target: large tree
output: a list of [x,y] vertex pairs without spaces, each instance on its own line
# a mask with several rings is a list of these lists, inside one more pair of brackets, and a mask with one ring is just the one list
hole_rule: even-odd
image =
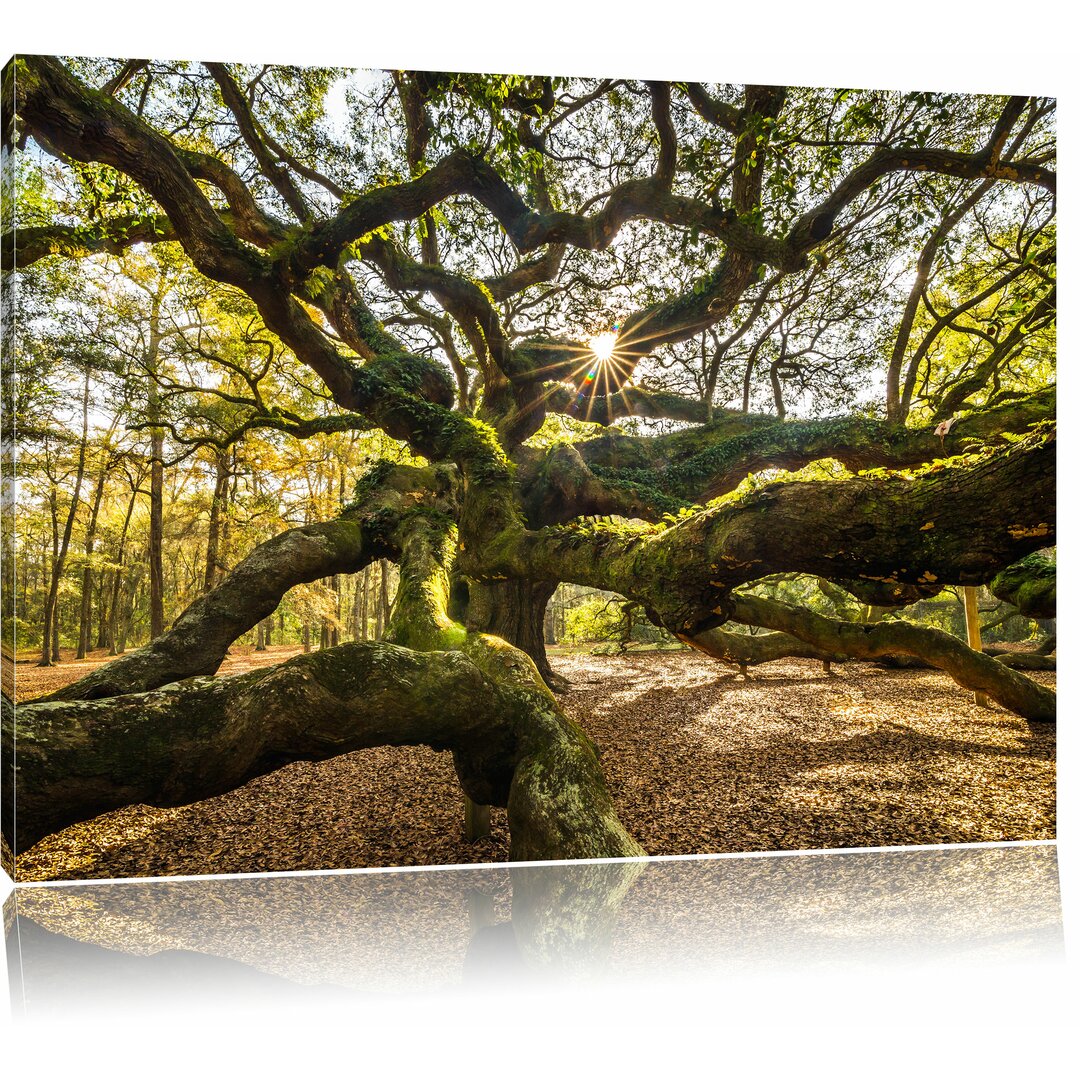
[[[452,751],[464,791],[474,803],[508,806],[514,858],[622,856],[641,852],[611,808],[594,746],[559,709],[542,639],[544,607],[560,581],[617,591],[688,644],[743,663],[789,654],[832,659],[914,655],[1035,722],[1053,718],[1052,692],[948,635],[901,620],[839,621],[759,595],[753,584],[777,573],[811,574],[882,613],[954,585],[986,585],[1011,566],[1010,596],[1022,587],[1031,553],[1054,544],[1054,105],[1049,99],[593,80],[22,57],[5,74],[4,145],[60,165],[66,196],[44,195],[7,235],[17,268],[165,245],[258,323],[258,333],[318,378],[322,408],[306,413],[267,390],[259,350],[231,354],[230,429],[190,422],[172,436],[223,453],[246,432],[265,427],[295,438],[378,429],[409,448],[408,463],[384,462],[356,480],[355,498],[338,518],[281,533],[259,547],[152,642],[5,720],[5,740],[19,739],[18,845],[117,805],[192,802],[291,761],[382,743],[425,743]],[[269,616],[292,586],[361,570],[382,558],[397,562],[401,581],[386,641],[347,645],[232,680],[211,679],[231,642]],[[727,623],[770,629],[751,650]]]

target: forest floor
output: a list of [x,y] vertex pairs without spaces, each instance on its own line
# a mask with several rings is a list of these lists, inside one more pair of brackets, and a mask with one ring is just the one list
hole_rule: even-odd
[[[891,670],[852,661],[826,675],[818,662],[794,659],[753,668],[749,680],[705,656],[688,651],[602,656],[553,649],[552,666],[572,684],[560,701],[595,740],[621,821],[652,855],[1047,839],[1055,836],[1055,742],[1053,725],[1032,725],[998,707],[978,708],[970,695],[936,670]],[[20,881],[506,861],[509,841],[505,810],[492,810],[492,837],[470,844],[462,839],[462,798],[449,755],[420,747],[364,750],[319,763],[296,763],[222,796],[180,808],[128,807],[41,840],[17,859]],[[44,670],[20,656],[15,682],[19,701],[65,685],[106,658],[99,654]],[[226,675],[283,660],[299,649],[281,645],[263,653],[236,646],[219,673]],[[1035,673],[1036,680],[1053,686],[1053,674]]]

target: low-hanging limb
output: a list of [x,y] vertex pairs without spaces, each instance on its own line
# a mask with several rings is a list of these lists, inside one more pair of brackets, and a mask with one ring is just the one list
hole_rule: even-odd
[[191,676],[216,672],[232,642],[272,613],[288,588],[334,574],[355,572],[385,554],[359,521],[343,519],[305,526],[282,533],[255,549],[221,584],[192,603],[165,633],[141,648],[117,658],[48,696],[52,700],[89,700],[145,691]]
[[644,853],[618,820],[603,777],[597,749],[582,729],[561,710],[529,655],[492,635],[467,630],[448,615],[451,573],[457,548],[457,529],[446,516],[417,513],[403,523],[399,559],[400,581],[388,633],[390,640],[424,650],[459,650],[497,686],[515,720],[512,740],[505,736],[454,751],[455,767],[465,793],[478,805],[506,805],[512,838],[511,854],[514,859],[631,856]]
[[822,648],[789,634],[781,633],[750,634],[733,632],[716,627],[691,635],[681,635],[681,639],[695,649],[724,662],[738,665],[744,675],[747,667],[788,658],[801,658],[818,660],[825,663],[842,662],[849,657],[834,649]]
[[595,745],[559,708],[528,656],[497,638],[468,632],[445,614],[456,529],[446,514],[424,507],[398,517],[395,540],[402,575],[389,635],[421,650],[387,642],[355,643],[293,659],[276,667],[229,678],[192,678],[149,693],[128,694],[110,701],[48,701],[5,710],[3,738],[10,762],[18,745],[20,800],[16,847],[21,850],[49,832],[132,802],[174,806],[222,793],[295,760],[319,760],[368,746],[418,744],[451,750],[463,789],[476,804],[507,806],[514,860],[633,857],[645,854],[619,821],[603,778]]
[[616,818],[594,751],[583,737],[577,737],[550,698],[537,689],[529,700],[518,686],[504,688],[494,660],[483,668],[462,652],[421,653],[382,642],[353,643],[292,659],[276,667],[225,678],[197,677],[153,692],[104,701],[44,702],[4,710],[3,741],[6,760],[11,763],[18,745],[19,809],[10,842],[18,853],[50,833],[126,805],[178,806],[221,794],[293,761],[325,759],[358,749],[383,745],[428,745],[486,765],[491,771],[469,776],[472,797],[509,807],[512,859],[627,857],[644,854]]
[[946,672],[962,686],[986,694],[1007,709],[1033,721],[1053,722],[1056,717],[1056,696],[1054,692],[998,662],[995,658],[974,651],[954,636],[936,629],[916,626],[900,620],[865,624],[850,623],[826,618],[809,610],[754,596],[739,595],[731,597],[730,612],[736,621],[789,634],[822,649],[832,650],[855,659],[875,659],[896,654],[914,656]]
[[305,526],[283,532],[257,547],[219,585],[192,603],[164,634],[143,647],[109,662],[49,696],[49,700],[88,700],[147,691],[190,676],[214,674],[232,642],[272,613],[289,588],[336,574],[357,572],[373,561],[395,555],[394,531],[400,516],[421,502],[446,506],[453,501],[450,471],[397,466],[381,472],[375,484],[369,484],[362,504],[333,521]]
[[[770,632],[758,634],[737,633],[717,627],[699,632],[693,636],[683,635],[682,640],[695,649],[724,662],[738,665],[743,675],[748,667],[790,658],[817,659],[825,664],[840,663],[853,658],[831,646],[815,644],[785,632]],[[988,647],[982,651],[1000,664],[1013,670],[1034,671],[1056,671],[1056,658],[1035,652],[1020,652],[1003,648]],[[913,654],[884,654],[874,658],[879,663],[890,667],[927,668],[938,666]]]

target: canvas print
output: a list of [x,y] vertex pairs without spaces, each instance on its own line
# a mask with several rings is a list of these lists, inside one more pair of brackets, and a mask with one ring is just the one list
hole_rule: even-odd
[[1055,101],[1040,96],[70,57],[18,56],[4,68],[3,854],[16,881],[581,859],[1052,839],[1055,827]]

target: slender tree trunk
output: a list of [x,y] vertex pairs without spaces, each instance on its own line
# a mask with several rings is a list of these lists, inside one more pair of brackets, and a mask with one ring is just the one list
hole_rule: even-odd
[[353,641],[361,640],[361,621],[362,585],[360,576],[354,576],[354,586],[353,599],[349,624],[349,632]]
[[224,455],[219,453],[215,460],[216,471],[215,486],[210,511],[206,560],[202,592],[209,592],[215,585],[217,581],[219,562],[219,547],[221,526],[222,506],[227,496],[227,489],[229,474]]
[[[59,587],[65,564],[75,518],[77,511],[85,469],[88,431],[90,374],[89,369],[85,373],[82,404],[82,434],[80,442],[75,484],[62,538],[56,548],[49,591],[46,601],[43,622],[44,627],[42,654],[39,666],[51,666],[59,657],[58,622],[57,603]],[[56,495],[55,486],[52,494],[54,509],[54,545],[56,518]]]
[[[969,648],[976,652],[982,652],[981,630],[978,609],[978,587],[966,586],[963,589],[963,596],[967,642]],[[974,701],[977,706],[984,707],[988,705],[989,699],[985,693],[977,690],[974,694]]]
[[375,603],[376,611],[376,627],[374,636],[378,641],[383,638],[388,623],[390,606],[389,602],[388,581],[389,570],[387,559],[379,560],[379,584]]
[[103,458],[95,489],[90,519],[87,529],[84,551],[86,561],[83,571],[78,640],[76,659],[84,659],[90,647],[93,589],[93,573],[90,563],[92,557],[98,518],[105,483],[107,462]]
[[549,602],[545,607],[544,620],[544,641],[545,645],[555,645],[557,642],[555,631],[555,610],[553,605]]
[[111,573],[102,572],[98,574],[97,599],[98,623],[95,649],[105,649],[108,645],[108,607],[107,600],[109,587],[111,583]]
[[364,568],[362,580],[361,632],[361,640],[368,641],[369,633],[369,600],[371,568],[369,566]]
[[[149,534],[148,545],[150,636],[152,640],[164,631],[163,534],[163,481],[164,429],[151,426]],[[161,336],[160,329],[160,308],[161,296],[159,292],[151,300],[148,347],[146,357],[146,365],[149,373],[147,411],[151,425],[161,419],[159,392],[155,377],[158,372]]]
[[126,644],[131,631],[140,590],[142,574],[140,569],[136,566],[128,571],[121,593],[121,598],[117,652],[122,655],[126,650]]
[[109,655],[114,656],[123,652],[119,634],[119,621],[124,579],[124,564],[128,531],[138,492],[138,483],[133,485],[117,549],[117,567],[113,573],[112,586],[108,626],[108,641]]
[[333,589],[335,596],[335,619],[330,628],[330,647],[336,647],[340,642],[340,627],[342,611],[342,599],[341,580],[340,575],[334,575],[331,579]]
[[51,665],[51,642],[53,631],[52,604],[56,604],[52,589],[52,569],[58,560],[60,544],[59,510],[57,486],[54,482],[50,488],[49,501],[51,532],[51,554],[47,546],[43,546],[41,575],[44,598],[43,605],[41,658],[39,666]]

